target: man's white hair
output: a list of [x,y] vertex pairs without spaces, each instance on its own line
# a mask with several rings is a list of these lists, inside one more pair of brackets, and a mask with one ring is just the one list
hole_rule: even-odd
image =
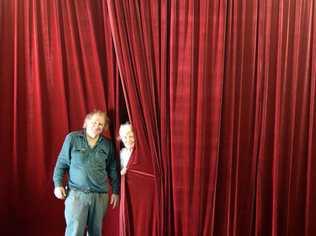
[[128,121],[127,123],[121,124],[119,130],[119,137],[121,138],[125,135],[126,135],[127,132],[132,131],[133,131],[133,129],[130,123]]

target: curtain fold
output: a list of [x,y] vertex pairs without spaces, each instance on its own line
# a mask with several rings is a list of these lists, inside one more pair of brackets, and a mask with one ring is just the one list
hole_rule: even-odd
[[[81,129],[83,120],[86,113],[96,108],[106,110],[109,114],[111,121],[111,132],[105,135],[115,136],[120,121],[123,99],[119,94],[121,90],[111,34],[109,28],[107,12],[102,10],[104,6],[103,2],[91,1],[28,0],[24,1],[15,0],[11,1],[5,0],[0,2],[0,93],[4,101],[0,103],[1,135],[0,141],[2,166],[1,171],[1,217],[2,226],[0,230],[2,235],[62,235],[64,231],[63,202],[55,199],[53,193],[52,172],[65,135],[72,130]],[[112,235],[118,234],[118,210],[109,209],[105,222],[105,232]]]
[[[111,26],[120,72],[126,93],[126,99],[138,139],[142,141],[137,147],[146,146],[153,165],[159,199],[158,209],[160,233],[168,235],[296,235],[300,234],[311,235],[316,230],[310,222],[315,207],[311,200],[314,195],[312,167],[314,151],[315,113],[315,70],[313,45],[315,30],[315,4],[311,1],[185,1],[108,1]],[[136,235],[137,220],[129,217],[129,234]],[[132,202],[128,211],[137,211]]]
[[[313,222],[316,216],[316,176],[315,172],[316,140],[316,5],[314,1],[304,0],[257,1],[250,0],[212,1],[208,0],[156,1],[107,0],[102,1],[18,0],[1,0],[0,7],[0,122],[1,179],[0,206],[1,235],[62,235],[64,230],[63,203],[53,198],[51,175],[56,158],[66,132],[81,128],[85,112],[95,108],[107,110],[111,119],[111,131],[105,135],[115,137],[120,123],[129,117],[135,130],[136,144],[127,175],[123,177],[120,209],[109,209],[104,223],[104,235],[225,235],[230,236],[259,235],[316,235],[316,226]],[[115,144],[118,152],[119,141]]]
[[[107,1],[110,21],[117,60],[124,91],[126,104],[128,108],[130,119],[134,128],[136,139],[136,148],[134,154],[131,159],[126,176],[122,180],[122,185],[125,196],[123,200],[126,204],[128,214],[121,207],[120,220],[125,223],[126,228],[121,229],[121,235],[160,235],[159,228],[159,219],[158,211],[160,199],[158,190],[159,190],[161,174],[159,173],[160,167],[159,158],[161,150],[158,144],[160,139],[158,127],[159,123],[158,108],[157,82],[154,78],[152,63],[146,63],[147,60],[154,61],[153,52],[152,38],[141,38],[146,35],[139,33],[150,29],[149,25],[142,25],[141,13],[150,14],[151,11],[155,12],[157,9],[148,9],[149,6],[147,2],[141,2],[133,4],[129,4],[129,2]],[[136,33],[130,34],[126,34],[128,29]],[[136,188],[141,185],[141,189]],[[142,6],[142,12],[139,11]]]
[[[156,224],[152,225],[152,235],[178,235],[207,234],[212,231],[214,196],[218,155],[222,84],[224,53],[224,14],[226,6],[218,1],[214,3],[185,1],[179,2],[171,2],[166,1],[160,4],[155,1],[150,1],[133,3],[129,1],[107,1],[109,8],[113,36],[121,77],[126,90],[126,101],[130,110],[131,118],[136,134],[138,152],[134,157],[144,162],[149,159],[153,164],[158,203],[152,211],[157,211],[157,223],[160,231],[155,231]],[[143,201],[144,192],[149,192],[153,189],[145,189],[136,196],[131,196],[136,200],[131,202],[129,210],[133,212],[133,218],[128,217],[130,234],[135,235],[142,231],[143,224],[139,224],[135,215],[141,214],[135,202]],[[131,167],[127,177],[132,175],[136,165]],[[130,183],[125,183],[126,187],[137,179],[130,177]],[[146,159],[138,153],[147,153]],[[213,22],[211,14],[218,16]],[[215,132],[213,136],[206,135],[211,132]],[[209,28],[214,30],[211,35]],[[213,74],[215,79],[209,79]],[[215,101],[209,106],[211,100]]]

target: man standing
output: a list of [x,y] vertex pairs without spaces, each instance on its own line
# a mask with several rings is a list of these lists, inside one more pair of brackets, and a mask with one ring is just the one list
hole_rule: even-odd
[[[69,133],[66,137],[58,158],[54,171],[53,179],[55,187],[54,192],[55,196],[59,199],[66,199],[65,202],[66,236],[83,236],[86,228],[90,236],[102,236],[102,227],[103,217],[106,211],[109,197],[108,194],[108,177],[111,180],[113,193],[110,202],[113,206],[113,208],[117,206],[119,201],[119,177],[118,177],[113,145],[111,141],[102,135],[103,130],[108,128],[108,117],[104,112],[96,110],[86,115],[84,122],[83,130]],[[63,185],[63,178],[66,173],[68,177],[68,191],[66,191]]]

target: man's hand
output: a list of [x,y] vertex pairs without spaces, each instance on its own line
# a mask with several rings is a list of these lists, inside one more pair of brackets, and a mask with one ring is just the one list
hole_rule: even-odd
[[118,207],[119,199],[119,195],[117,194],[112,194],[110,202],[111,206],[113,203],[113,208],[112,206],[113,210],[117,205]]
[[54,192],[54,196],[55,194],[56,198],[61,199],[62,199],[62,200],[66,198],[66,192],[64,187],[55,187]]

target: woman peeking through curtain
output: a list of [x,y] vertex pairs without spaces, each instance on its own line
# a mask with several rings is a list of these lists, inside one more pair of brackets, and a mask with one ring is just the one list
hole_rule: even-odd
[[131,156],[134,149],[135,143],[135,138],[134,134],[133,129],[130,123],[127,122],[127,123],[122,124],[119,129],[119,138],[122,142],[124,146],[120,151],[120,166],[121,170],[120,172],[122,176],[126,174],[127,170],[127,167]]

